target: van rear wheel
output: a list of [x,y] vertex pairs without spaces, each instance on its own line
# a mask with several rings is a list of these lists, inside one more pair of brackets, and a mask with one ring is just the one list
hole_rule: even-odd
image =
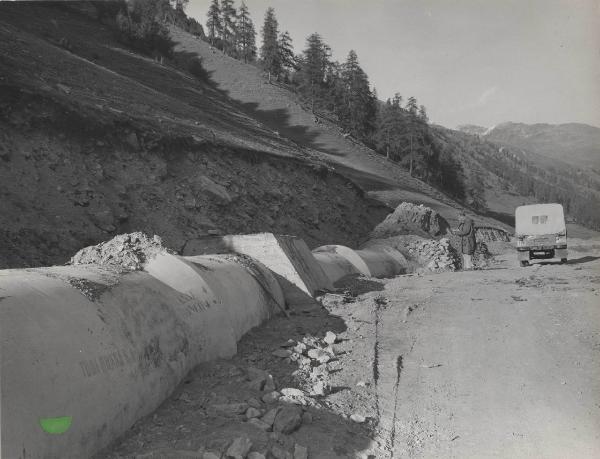
[[529,266],[529,261],[525,260],[521,260],[520,262],[520,266],[522,267],[526,267]]
[[568,258],[561,258],[561,262],[562,264],[566,264],[568,260],[566,259]]

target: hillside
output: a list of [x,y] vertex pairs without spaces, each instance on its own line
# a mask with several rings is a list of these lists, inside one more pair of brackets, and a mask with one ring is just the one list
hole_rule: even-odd
[[[366,197],[362,189],[328,167],[311,152],[299,147],[243,112],[237,104],[208,84],[172,66],[161,65],[122,46],[108,27],[65,6],[34,3],[4,3],[0,5],[0,198],[0,268],[63,263],[81,247],[106,239],[115,234],[137,230],[161,235],[169,247],[179,250],[188,239],[208,234],[267,231],[299,234],[312,246],[335,242],[356,245],[389,212],[386,207]],[[60,44],[66,41],[73,44],[68,50]],[[180,53],[176,58],[190,59]]]
[[479,126],[467,125],[458,127],[461,131],[482,136],[482,138],[501,144],[527,150],[545,157],[562,161],[567,161],[574,166],[581,167],[592,167],[600,170],[600,128],[584,124],[576,123],[560,124],[556,125],[550,124],[530,124],[506,122],[487,129]]
[[572,226],[572,233],[584,235],[590,231],[580,225],[596,229],[600,227],[600,221],[596,211],[597,203],[600,199],[600,176],[593,170],[584,170],[562,161],[546,157],[530,151],[493,142],[479,136],[435,126],[436,142],[449,149],[461,164],[466,174],[474,174],[481,178],[481,191],[485,196],[485,201],[489,214],[501,219],[509,224],[513,223],[514,208],[520,205],[541,202],[562,202],[571,223],[579,223]]
[[[172,28],[171,33],[178,51],[198,56],[218,89],[241,105],[248,115],[256,118],[276,132],[307,148],[340,173],[350,178],[373,197],[392,207],[405,200],[426,205],[438,211],[451,221],[456,220],[457,210],[463,206],[433,187],[410,175],[406,169],[388,160],[356,140],[344,135],[341,129],[327,113],[320,113],[315,117],[310,110],[290,88],[276,83],[269,84],[264,73],[257,67],[234,59],[213,48],[208,44],[177,28]],[[473,215],[482,225],[503,225],[499,222],[484,215]]]
[[[338,125],[326,113],[312,114],[289,87],[269,83],[256,65],[245,64],[211,48],[207,43],[173,26],[170,32],[176,48],[173,57],[163,64],[124,45],[112,28],[96,19],[94,4],[0,3],[0,222],[0,268],[62,263],[80,248],[123,232],[138,231],[161,235],[169,247],[179,250],[189,239],[208,234],[266,231],[298,234],[312,247],[329,243],[358,245],[395,205],[406,200],[431,207],[453,223],[459,210],[470,202],[459,203],[341,131]],[[514,206],[522,203],[525,192],[510,184],[511,178],[489,169],[492,163],[484,159],[505,155],[488,142],[480,153],[476,137],[432,126],[434,144],[462,162],[462,176],[469,178],[479,168],[486,171],[485,195],[489,205],[473,215],[479,225],[503,227],[509,231]],[[199,71],[199,58],[205,70]]]

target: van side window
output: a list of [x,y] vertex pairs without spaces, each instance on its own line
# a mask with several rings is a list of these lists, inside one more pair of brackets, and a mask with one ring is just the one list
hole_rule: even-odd
[[540,217],[540,224],[544,224],[547,223],[548,216],[547,215],[543,215],[541,216]]
[[534,224],[538,224],[539,222],[539,216],[532,216],[532,223]]

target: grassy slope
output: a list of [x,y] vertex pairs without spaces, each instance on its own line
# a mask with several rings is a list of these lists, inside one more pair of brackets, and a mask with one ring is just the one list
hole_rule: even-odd
[[[272,131],[246,115],[224,95],[190,75],[156,63],[151,59],[130,52],[117,42],[112,31],[95,21],[74,12],[37,4],[29,5],[19,3],[1,5],[0,40],[0,65],[5,68],[2,84],[25,88],[58,99],[67,104],[75,104],[93,116],[134,121],[177,136],[193,136],[201,140],[281,155],[301,156],[305,154],[290,142],[275,135]],[[62,37],[66,37],[74,46],[71,53],[58,45]]]
[[[313,115],[303,107],[296,95],[285,88],[276,84],[268,84],[262,71],[254,66],[249,65],[229,57],[217,50],[211,49],[210,45],[177,28],[173,28],[171,32],[178,51],[201,57],[205,68],[209,71],[211,79],[218,84],[218,89],[240,104],[249,115],[259,120],[276,132],[307,148],[365,189],[373,196],[390,205],[395,205],[404,200],[424,204],[437,210],[452,222],[456,217],[460,205],[436,189],[409,175],[402,167],[390,162],[367,147],[343,136],[338,126],[323,119],[316,123]],[[482,224],[502,226],[498,221],[482,216],[475,216]]]

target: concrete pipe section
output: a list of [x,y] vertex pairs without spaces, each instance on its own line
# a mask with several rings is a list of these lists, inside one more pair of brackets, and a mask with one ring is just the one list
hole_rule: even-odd
[[333,284],[348,275],[359,274],[367,276],[379,278],[389,278],[397,275],[406,273],[408,264],[403,255],[398,251],[390,247],[382,247],[376,246],[372,248],[359,250],[354,250],[345,246],[337,245],[325,245],[317,248],[313,250],[313,254],[323,270]]
[[192,368],[203,361],[235,355],[238,339],[247,331],[269,317],[284,301],[281,289],[270,271],[258,263],[230,255],[181,257],[161,253],[141,271],[119,274],[91,265],[0,271],[0,358],[1,430],[0,457],[13,459],[82,458],[89,457],[123,434],[135,421],[156,409]]

